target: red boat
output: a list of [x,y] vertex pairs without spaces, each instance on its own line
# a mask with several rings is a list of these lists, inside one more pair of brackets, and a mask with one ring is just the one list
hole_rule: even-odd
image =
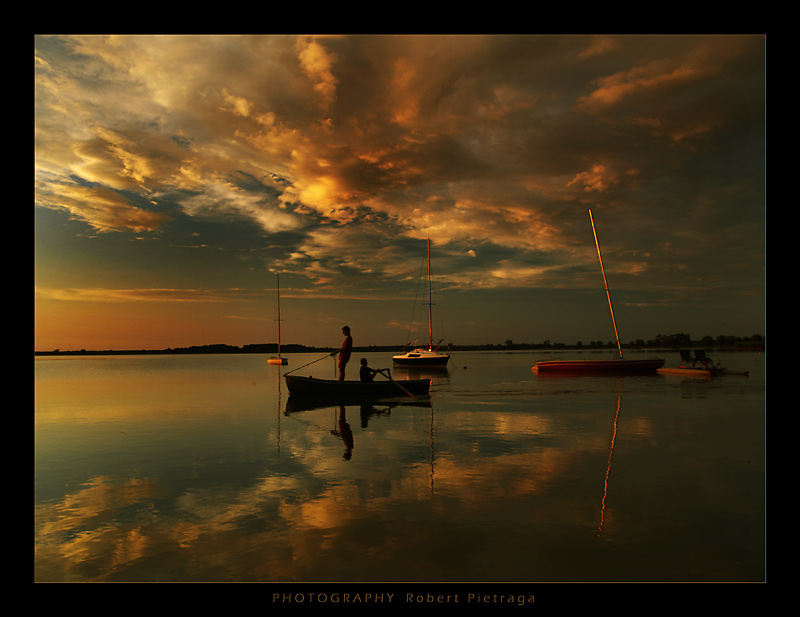
[[664,365],[664,359],[653,359],[629,360],[623,359],[621,346],[602,258],[591,209],[588,209],[594,236],[610,312],[617,344],[619,358],[607,360],[549,360],[536,362],[532,369],[533,373],[594,374],[635,374],[654,373]]
[[546,360],[536,362],[532,369],[533,373],[541,373],[598,374],[639,374],[654,373],[665,364],[663,359],[643,359],[639,360],[617,359],[607,360]]

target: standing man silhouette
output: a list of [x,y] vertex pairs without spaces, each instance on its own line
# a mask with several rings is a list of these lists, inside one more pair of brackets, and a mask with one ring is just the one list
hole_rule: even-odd
[[352,350],[352,339],[349,326],[343,326],[342,331],[345,338],[340,349],[334,351],[329,355],[334,356],[339,353],[338,367],[339,373],[339,381],[344,381],[346,365],[350,358]]

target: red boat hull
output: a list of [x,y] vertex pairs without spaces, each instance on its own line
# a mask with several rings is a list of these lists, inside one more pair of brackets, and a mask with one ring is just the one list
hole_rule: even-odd
[[654,373],[665,364],[663,359],[630,360],[563,360],[539,361],[531,368],[534,373],[594,374],[639,374]]

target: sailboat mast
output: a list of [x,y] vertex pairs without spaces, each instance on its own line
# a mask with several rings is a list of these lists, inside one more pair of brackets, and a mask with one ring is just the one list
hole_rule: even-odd
[[617,327],[614,315],[612,303],[609,289],[603,264],[603,262],[594,222],[591,209],[588,209],[589,214],[594,236],[601,268],[606,293],[610,311],[613,326],[620,360],[622,357],[622,352]]
[[278,333],[278,354],[280,357],[281,347],[281,323],[280,300],[280,285],[279,272],[277,275],[277,311]]
[[427,242],[427,246],[428,290],[428,302],[429,324],[429,349],[433,350],[432,324],[432,304],[431,281],[430,251],[430,240],[428,237]]

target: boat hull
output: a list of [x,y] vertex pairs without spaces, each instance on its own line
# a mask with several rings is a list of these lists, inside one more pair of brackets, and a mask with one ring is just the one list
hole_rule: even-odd
[[559,360],[539,361],[532,368],[533,372],[539,374],[543,373],[562,374],[643,374],[654,373],[665,364],[663,359],[630,360],[614,359],[616,360]]
[[285,358],[277,357],[279,358],[269,358],[268,360],[268,364],[271,365],[287,365],[289,361]]
[[680,368],[658,368],[657,373],[661,375],[677,375],[702,378],[706,378],[711,377],[712,371],[700,369],[678,367]]
[[708,377],[724,375],[739,375],[748,376],[750,371],[742,370],[731,370],[724,368],[717,367],[695,368],[682,366],[675,368],[659,368],[657,372],[664,375],[680,375],[687,376]]
[[416,350],[402,355],[393,356],[393,362],[396,366],[409,367],[445,367],[449,361],[449,355],[431,351],[421,350]]
[[337,403],[347,401],[374,400],[385,398],[408,397],[409,393],[414,396],[426,396],[429,392],[431,379],[419,379],[396,381],[375,381],[371,382],[330,380],[284,375],[291,396],[314,398],[325,398]]

